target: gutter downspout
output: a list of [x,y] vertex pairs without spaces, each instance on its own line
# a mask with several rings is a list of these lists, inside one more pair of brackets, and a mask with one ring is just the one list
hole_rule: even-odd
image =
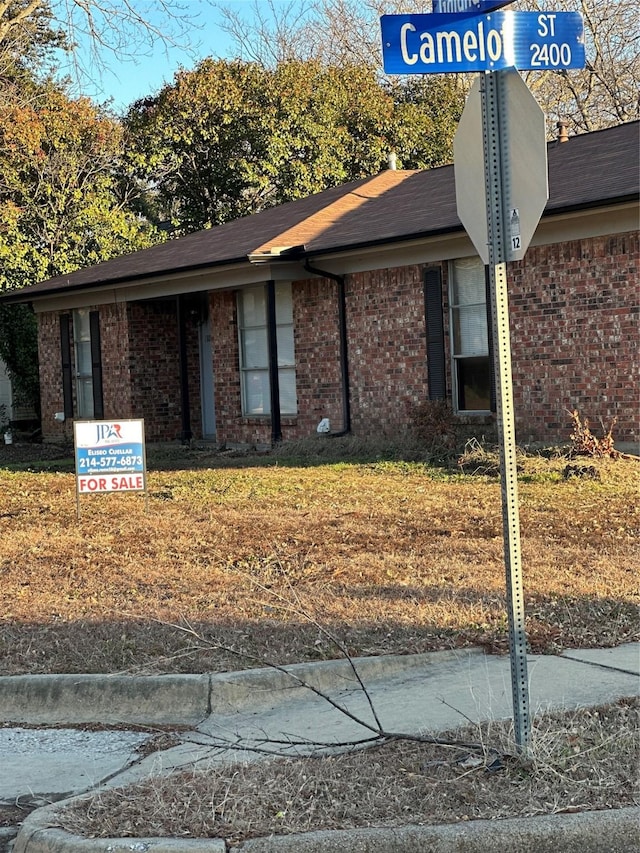
[[338,304],[339,340],[340,344],[339,349],[342,395],[343,427],[341,431],[330,433],[331,437],[340,437],[351,433],[350,385],[346,313],[345,280],[345,276],[336,274],[313,267],[306,258],[303,265],[306,271],[319,276],[333,280],[337,283]]

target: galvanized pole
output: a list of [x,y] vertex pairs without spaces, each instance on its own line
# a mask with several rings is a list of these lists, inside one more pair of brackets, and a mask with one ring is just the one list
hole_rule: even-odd
[[508,127],[505,112],[507,106],[503,82],[504,72],[484,72],[481,91],[488,236],[489,240],[489,269],[494,345],[498,433],[499,437],[503,526],[513,705],[516,746],[519,752],[527,752],[530,738],[530,723],[524,604],[521,562],[514,409],[513,405],[506,263],[509,257],[509,241],[510,177],[503,153],[509,142],[504,138]]

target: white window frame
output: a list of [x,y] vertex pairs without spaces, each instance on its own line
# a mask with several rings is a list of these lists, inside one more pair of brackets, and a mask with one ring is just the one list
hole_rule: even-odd
[[[237,295],[238,326],[242,416],[247,417],[271,417],[271,409],[269,369],[266,287],[261,285],[240,290]],[[280,414],[284,417],[297,416],[297,404],[294,343],[293,333],[292,287],[290,282],[278,282],[275,286],[276,310],[276,335],[278,350],[278,374],[280,390]],[[251,364],[246,363],[247,344],[246,339],[249,332],[264,336],[264,357],[259,363]],[[258,322],[250,323],[245,321],[245,300],[252,292],[263,300],[264,310]],[[251,393],[248,386],[250,382],[255,382],[261,390],[259,394]],[[261,404],[252,404],[252,399],[261,399]],[[287,338],[289,346],[285,348],[284,343]],[[290,355],[287,359],[287,349]]]
[[[448,276],[450,346],[452,373],[453,407],[455,414],[486,414],[490,412],[491,389],[491,372],[487,316],[485,268],[480,258],[476,256],[449,261]],[[488,375],[487,400],[488,404],[486,408],[465,408],[461,406],[460,370],[463,361],[486,358]],[[479,291],[483,299],[472,302],[457,302],[455,298],[456,290],[456,270],[465,266],[469,269],[477,269]],[[471,310],[481,308],[480,317],[483,325],[474,341],[461,340],[460,324],[458,320],[461,310],[466,308]],[[476,323],[480,320],[477,316]]]
[[74,359],[76,394],[76,411],[79,418],[93,419],[94,415],[93,376],[91,348],[90,313],[89,309],[74,309],[73,314],[73,329]]

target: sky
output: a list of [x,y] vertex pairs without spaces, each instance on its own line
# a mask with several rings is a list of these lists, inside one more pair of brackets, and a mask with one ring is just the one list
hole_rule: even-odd
[[[78,55],[80,71],[62,62],[64,55],[60,53],[59,75],[69,74],[74,81],[72,93],[86,95],[100,103],[110,102],[111,108],[117,113],[123,113],[136,99],[154,95],[167,83],[171,83],[175,73],[182,67],[190,70],[204,57],[229,58],[234,55],[235,46],[221,25],[224,19],[218,6],[231,7],[246,20],[250,20],[256,4],[260,6],[268,21],[271,7],[281,12],[294,7],[309,7],[309,0],[218,0],[173,0],[175,6],[181,8],[181,14],[188,22],[189,36],[177,36],[178,44],[186,45],[186,39],[192,40],[190,49],[169,45],[158,38],[137,47],[124,36],[124,51],[128,59],[118,59],[106,48],[101,50],[99,63],[92,60],[89,39],[82,36],[79,27],[74,35],[79,45]],[[164,32],[168,23],[159,11],[161,3],[155,0],[131,0],[133,6],[141,11],[144,18]],[[460,5],[479,6],[484,0],[455,0]],[[112,43],[122,32],[109,33],[103,26],[106,40]],[[416,7],[431,6],[421,1]]]
[[[136,51],[135,55],[125,60],[119,60],[107,49],[100,50],[100,63],[92,61],[87,39],[78,34],[80,73],[62,63],[58,69],[61,74],[70,73],[74,81],[73,89],[76,94],[84,94],[101,103],[109,101],[116,112],[124,112],[129,105],[139,98],[156,94],[164,84],[172,81],[175,72],[181,67],[189,69],[194,67],[198,60],[209,56],[226,57],[233,55],[231,41],[220,25],[222,18],[220,11],[207,0],[180,0],[184,12],[193,22],[193,29],[189,37],[193,42],[190,50],[165,45],[160,39],[155,39],[153,43],[127,49],[127,53]],[[253,4],[248,0],[226,0],[225,6],[237,6],[246,14]],[[152,24],[162,25],[162,18],[152,11],[144,14]],[[138,4],[153,9],[154,3]],[[276,7],[287,0],[275,0]]]

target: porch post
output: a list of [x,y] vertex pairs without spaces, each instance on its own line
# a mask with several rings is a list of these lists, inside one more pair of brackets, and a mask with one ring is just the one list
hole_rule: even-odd
[[271,443],[276,444],[282,440],[279,382],[277,344],[276,303],[274,279],[266,282],[267,310],[267,330],[269,369],[271,421]]
[[188,367],[187,356],[186,319],[182,296],[178,295],[176,299],[176,306],[178,341],[180,389],[181,421],[181,433],[180,438],[183,443],[190,441],[193,436],[191,428]]

